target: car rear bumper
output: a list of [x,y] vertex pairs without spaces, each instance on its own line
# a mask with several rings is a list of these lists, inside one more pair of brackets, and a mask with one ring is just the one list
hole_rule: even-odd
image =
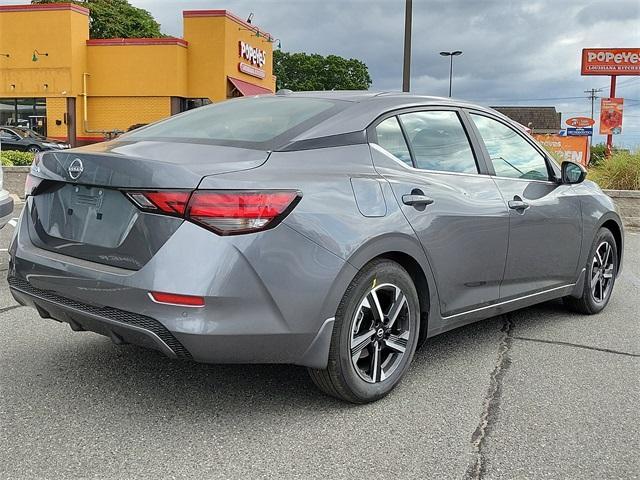
[[[157,350],[172,358],[194,360],[206,363],[297,363],[308,367],[321,368],[325,366],[325,357],[328,352],[333,325],[333,318],[327,319],[315,335],[296,334],[228,335],[208,335],[171,332],[160,322],[150,317],[110,307],[97,307],[60,296],[54,292],[35,288],[26,281],[15,277],[8,277],[11,294],[20,305],[34,307],[41,317],[68,323],[73,331],[89,331],[108,337],[117,345],[132,344]],[[304,354],[292,356],[292,352],[300,352],[302,346]]]
[[[160,350],[170,357],[185,358],[205,363],[287,363],[319,368],[326,366],[334,313],[346,286],[336,282],[336,277],[353,278],[355,268],[283,224],[272,230],[254,236],[220,237],[186,221],[142,269],[134,271],[98,264],[40,249],[31,243],[26,223],[30,217],[23,215],[17,227],[18,233],[10,248],[9,282],[12,293],[19,303],[35,307],[42,316],[68,323],[76,330],[88,330],[110,337],[116,343],[131,343]],[[203,296],[205,307],[192,308],[154,303],[149,297],[149,291],[167,292]],[[268,235],[268,240],[257,236]]]

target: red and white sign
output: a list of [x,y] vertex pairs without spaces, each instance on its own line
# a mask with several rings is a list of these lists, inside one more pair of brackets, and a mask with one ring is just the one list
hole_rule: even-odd
[[238,70],[243,73],[263,80],[266,76],[266,72],[261,67],[265,66],[267,53],[263,50],[254,47],[242,41],[239,41],[239,57],[251,63],[246,63],[242,61],[238,64]]
[[582,75],[640,75],[640,48],[593,48],[582,50],[582,66],[581,71]]
[[265,71],[251,65],[245,64],[247,63],[240,62],[238,66],[239,71],[246,74],[257,78],[264,79],[266,75]]
[[592,126],[595,124],[595,120],[588,117],[573,117],[566,120],[565,122],[569,127],[583,128]]
[[242,41],[239,41],[239,56],[246,60],[255,66],[261,68],[265,65],[267,53],[263,50],[254,47]]
[[622,133],[623,109],[623,98],[601,98],[600,125],[600,135],[614,135]]

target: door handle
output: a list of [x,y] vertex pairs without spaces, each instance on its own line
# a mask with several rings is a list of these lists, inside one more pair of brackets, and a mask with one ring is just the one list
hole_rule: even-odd
[[515,199],[509,201],[507,206],[511,209],[524,211],[525,210],[530,206],[527,202],[523,201],[520,197],[517,196],[513,198]]
[[433,199],[422,194],[418,194],[413,193],[402,196],[402,201],[405,205],[412,206],[423,206],[430,205],[434,203]]

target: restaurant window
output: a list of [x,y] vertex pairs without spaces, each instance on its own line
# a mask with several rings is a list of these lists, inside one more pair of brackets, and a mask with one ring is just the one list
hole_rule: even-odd
[[47,134],[46,115],[46,98],[0,98],[0,125],[17,126],[29,128],[44,136]]

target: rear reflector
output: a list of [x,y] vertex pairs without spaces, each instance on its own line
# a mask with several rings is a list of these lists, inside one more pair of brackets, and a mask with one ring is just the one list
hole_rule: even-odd
[[160,292],[150,292],[149,294],[152,300],[157,303],[171,305],[191,307],[200,307],[204,306],[204,297],[184,295]]
[[195,191],[191,197],[186,215],[187,219],[208,228],[221,235],[226,235],[255,232],[275,226],[295,205],[300,197],[299,191]]

